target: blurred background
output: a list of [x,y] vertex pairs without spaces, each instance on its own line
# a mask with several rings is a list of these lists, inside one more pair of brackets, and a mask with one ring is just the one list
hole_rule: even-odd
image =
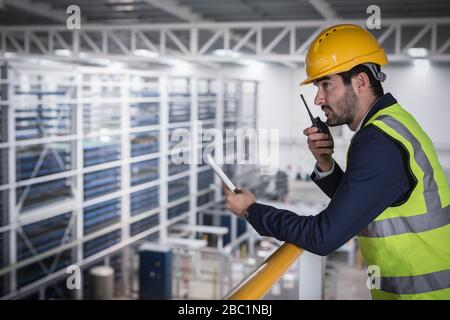
[[[420,123],[433,141],[446,174],[450,178],[450,89],[450,2],[445,0],[377,1],[376,6],[365,0],[66,0],[2,0],[0,4],[0,299],[221,299],[281,245],[277,240],[261,237],[244,221],[230,214],[225,207],[219,180],[201,157],[209,142],[204,138],[206,129],[220,129],[213,140],[222,148],[226,162],[222,167],[235,184],[252,190],[261,201],[305,215],[317,214],[327,206],[329,199],[309,180],[315,161],[308,149],[302,131],[311,124],[298,94],[304,94],[314,115],[324,116],[314,104],[315,86],[297,86],[305,78],[304,61],[306,51],[313,38],[326,27],[338,23],[353,23],[369,27],[388,53],[390,64],[383,69],[388,79],[383,85]],[[266,295],[265,299],[370,299],[365,268],[355,240],[350,241],[327,258],[305,253],[293,263]],[[225,129],[256,129],[277,130],[276,148],[267,151],[273,160],[270,175],[263,174],[268,162],[237,163],[238,138],[225,135]],[[335,141],[335,158],[342,167],[352,133],[347,127],[331,128]],[[256,152],[250,138],[244,138],[243,158],[249,160]],[[195,138],[179,141],[170,138],[180,128]],[[192,159],[189,163],[177,163],[171,155],[183,153]]]

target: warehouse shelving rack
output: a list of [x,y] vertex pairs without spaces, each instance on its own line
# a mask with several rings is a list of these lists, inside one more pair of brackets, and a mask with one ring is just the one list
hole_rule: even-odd
[[[177,146],[169,141],[169,133],[179,127],[191,130],[200,123],[205,128],[212,127],[223,128],[223,91],[228,80],[243,86],[237,79],[229,80],[215,77],[173,76],[164,72],[148,72],[126,69],[110,71],[105,68],[92,68],[69,65],[41,66],[34,64],[0,61],[0,123],[0,252],[0,298],[42,298],[59,297],[83,298],[84,291],[67,292],[64,285],[66,274],[65,267],[72,264],[79,265],[85,274],[88,267],[100,263],[114,264],[115,270],[125,266],[128,246],[146,240],[165,242],[170,226],[179,222],[195,224],[198,212],[212,206],[221,199],[221,189],[212,186],[218,180],[205,163],[196,164],[197,156],[189,144],[180,148],[192,152],[192,164],[171,164],[170,154]],[[194,147],[201,151],[204,146],[199,142]]]
[[[230,159],[237,160],[237,140],[226,136],[226,129],[233,129],[258,128],[257,118],[258,102],[258,82],[253,80],[237,79],[229,78],[221,80],[219,94],[220,96],[218,100],[222,105],[217,111],[218,113],[214,127],[221,129],[223,133],[223,142],[225,163],[223,167],[224,172],[231,178],[236,185],[246,188],[258,195],[258,188],[262,182],[260,178],[261,175],[259,166],[247,164],[240,165],[232,164],[227,164]],[[254,241],[254,237],[251,230],[248,230],[246,222],[229,213],[225,206],[221,188],[215,190],[215,195],[216,203],[214,207],[207,207],[197,212],[197,220],[199,224],[228,227],[230,233],[224,236],[224,244],[228,250],[232,250],[246,243],[249,248],[254,246],[248,242]],[[211,171],[208,166],[199,166],[199,175],[198,179],[211,179]],[[205,201],[211,195],[207,192],[203,193],[199,192],[198,203]],[[245,147],[245,159],[248,159],[249,148]],[[215,183],[220,185],[220,180],[214,175]],[[211,243],[217,242],[216,237],[212,236]],[[209,126],[208,121],[204,125]]]

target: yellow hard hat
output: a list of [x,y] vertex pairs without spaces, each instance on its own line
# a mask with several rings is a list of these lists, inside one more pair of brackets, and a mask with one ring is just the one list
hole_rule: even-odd
[[381,66],[387,64],[388,60],[385,52],[376,39],[369,31],[356,25],[346,24],[341,24],[330,27],[321,32],[312,42],[308,50],[305,61],[307,77],[300,85],[308,84],[322,77],[347,71],[360,64],[369,63],[373,63]]

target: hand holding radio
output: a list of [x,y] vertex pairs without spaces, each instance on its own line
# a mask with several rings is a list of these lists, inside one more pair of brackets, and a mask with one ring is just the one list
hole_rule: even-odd
[[308,137],[307,141],[309,148],[316,159],[320,170],[325,171],[331,170],[333,163],[332,155],[334,152],[334,142],[328,126],[318,117],[314,118],[311,113],[307,105],[303,95],[300,95],[303,101],[310,117],[312,123],[312,127],[307,128],[302,132]]

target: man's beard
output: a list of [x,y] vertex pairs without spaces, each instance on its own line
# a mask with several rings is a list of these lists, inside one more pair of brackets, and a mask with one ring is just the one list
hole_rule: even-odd
[[328,105],[322,105],[322,109],[328,113],[326,124],[331,127],[346,124],[350,124],[353,120],[355,116],[357,109],[357,104],[358,102],[357,97],[352,88],[351,87],[346,89],[344,96],[336,102],[335,106],[332,108]]

